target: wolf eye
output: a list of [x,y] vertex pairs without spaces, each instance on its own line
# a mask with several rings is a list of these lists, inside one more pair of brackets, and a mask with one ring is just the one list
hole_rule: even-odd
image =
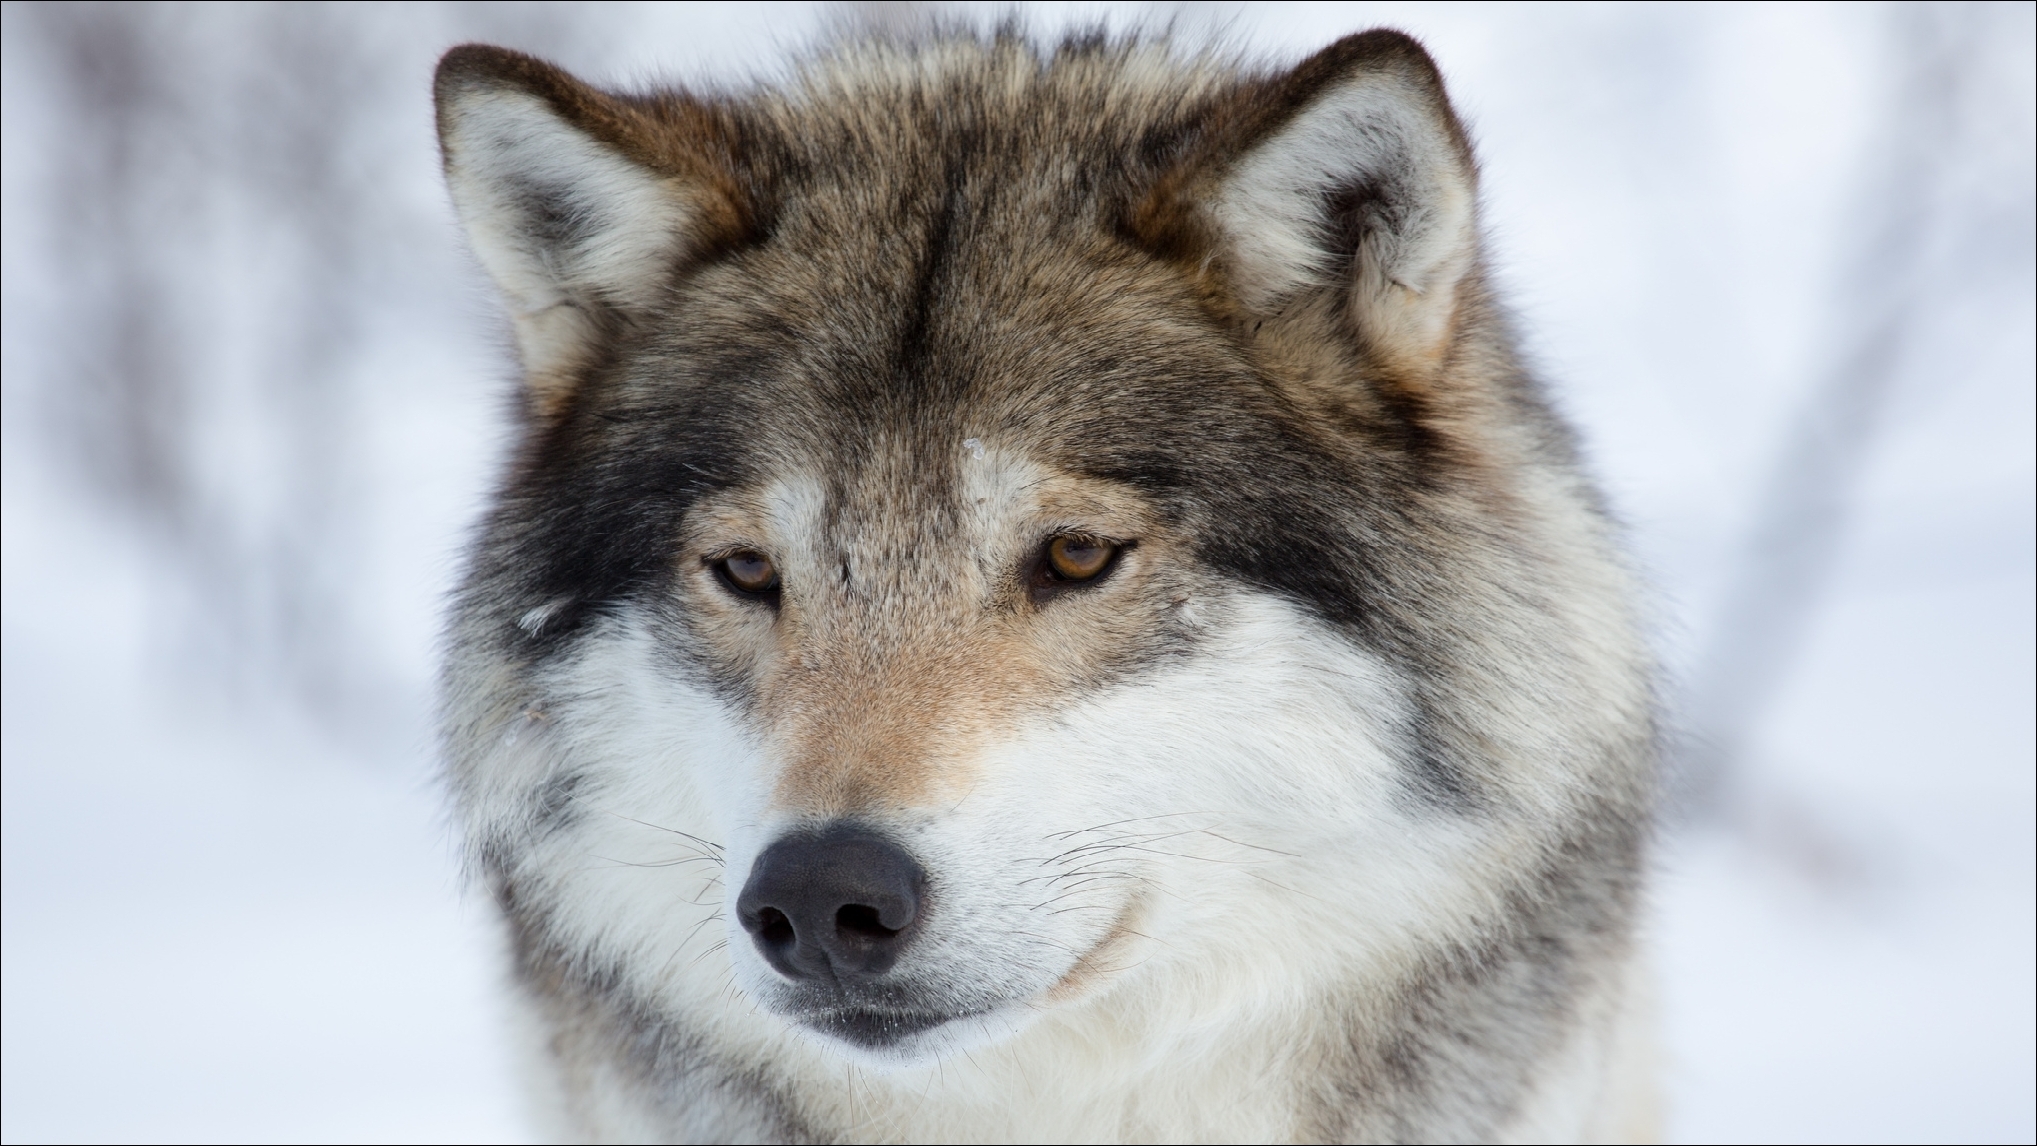
[[1053,596],[1096,582],[1110,572],[1126,545],[1078,535],[1061,535],[1050,539],[1035,559],[1029,578],[1031,595],[1036,604],[1043,604]]
[[712,566],[724,583],[741,594],[757,596],[773,593],[779,586],[779,577],[774,563],[765,555],[745,549],[713,561]]
[[1078,582],[1093,580],[1106,569],[1118,552],[1118,546],[1086,538],[1062,536],[1052,540],[1047,547],[1047,566],[1056,578],[1063,581]]

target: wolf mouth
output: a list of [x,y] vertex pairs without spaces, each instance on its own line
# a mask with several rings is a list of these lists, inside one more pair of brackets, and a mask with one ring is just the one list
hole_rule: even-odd
[[888,1049],[949,1023],[981,1015],[983,1011],[937,1012],[906,1012],[864,1009],[844,1009],[825,1012],[803,1019],[804,1024],[822,1033],[866,1049]]

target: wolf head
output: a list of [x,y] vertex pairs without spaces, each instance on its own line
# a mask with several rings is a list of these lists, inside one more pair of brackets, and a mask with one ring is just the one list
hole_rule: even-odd
[[791,1029],[868,1061],[910,1064],[1047,1025],[1309,1005],[1325,984],[1373,983],[1398,998],[1473,938],[1516,934],[1531,907],[1594,922],[1626,893],[1577,876],[1584,857],[1630,857],[1644,789],[1647,695],[1621,573],[1564,435],[1521,372],[1481,274],[1473,158],[1433,63],[1409,37],[1375,31],[1340,41],[1286,73],[1247,74],[1148,44],[1078,40],[1044,52],[1013,36],[845,48],[781,88],[737,96],[599,92],[541,61],[496,48],[457,48],[438,71],[439,123],[452,196],[478,256],[509,304],[525,375],[523,436],[458,600],[444,696],[450,773],[477,861],[513,920],[523,972],[767,1055]]

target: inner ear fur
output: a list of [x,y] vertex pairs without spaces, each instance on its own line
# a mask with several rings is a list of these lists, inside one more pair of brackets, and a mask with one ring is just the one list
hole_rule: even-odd
[[1366,352],[1405,377],[1433,373],[1450,345],[1464,283],[1477,257],[1476,171],[1466,134],[1449,103],[1440,74],[1421,44],[1401,33],[1377,29],[1337,41],[1287,73],[1239,90],[1236,106],[1218,111],[1200,154],[1160,181],[1132,218],[1133,229],[1158,250],[1194,257],[1200,270],[1220,276],[1225,294],[1250,316],[1273,317],[1304,293],[1331,289],[1348,293],[1348,316]]
[[440,62],[435,82],[438,128],[451,197],[474,250],[510,308],[533,409],[542,417],[557,412],[616,327],[653,308],[678,268],[742,240],[752,225],[739,182],[734,134],[716,106],[674,92],[641,99],[607,94],[532,56],[488,45],[453,48]]

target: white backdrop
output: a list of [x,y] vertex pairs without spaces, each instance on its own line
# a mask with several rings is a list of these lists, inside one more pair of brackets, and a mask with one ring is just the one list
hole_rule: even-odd
[[[7,1140],[512,1140],[524,1134],[495,999],[497,968],[486,906],[463,894],[430,777],[429,686],[437,609],[506,441],[503,325],[456,231],[438,178],[427,87],[437,53],[466,38],[504,41],[606,82],[743,82],[852,10],[803,5],[58,6],[4,5],[4,333],[0,631],[4,633],[4,932],[0,1135]],[[2033,361],[2033,6],[1794,7],[1325,4],[1027,6],[1033,26],[1173,19],[1183,36],[1222,36],[1256,56],[1292,60],[1344,33],[1387,22],[1421,35],[1439,59],[1480,148],[1492,242],[1533,347],[1651,571],[1687,772],[1650,928],[1658,957],[1669,1131],[1676,1141],[2031,1141],[2033,1126],[2033,805],[2035,365]]]

